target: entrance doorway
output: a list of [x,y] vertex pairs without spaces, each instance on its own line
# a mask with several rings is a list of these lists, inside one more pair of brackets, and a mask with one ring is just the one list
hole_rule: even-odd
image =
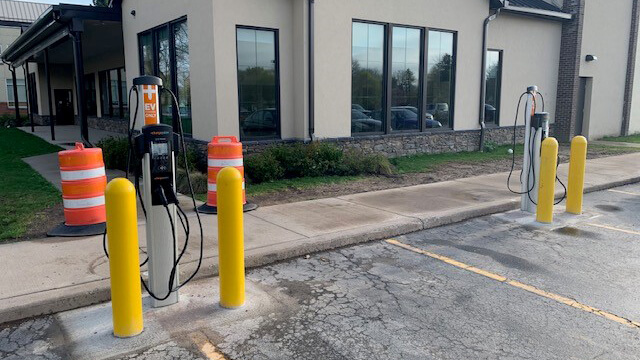
[[56,123],[60,125],[72,125],[75,123],[74,118],[74,111],[72,95],[72,91],[69,89],[55,89],[54,94],[56,110]]

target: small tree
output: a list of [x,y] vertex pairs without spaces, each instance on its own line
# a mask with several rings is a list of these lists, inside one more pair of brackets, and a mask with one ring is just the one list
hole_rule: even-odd
[[109,1],[111,0],[93,0],[93,6],[102,7],[108,7],[109,5]]

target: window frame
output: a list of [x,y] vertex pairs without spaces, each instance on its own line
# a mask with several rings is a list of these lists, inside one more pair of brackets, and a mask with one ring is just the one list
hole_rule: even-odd
[[[384,32],[385,36],[383,54],[384,52],[383,79],[383,108],[382,110],[385,114],[385,124],[383,124],[383,131],[377,132],[351,132],[351,137],[399,134],[449,132],[454,131],[455,125],[455,101],[457,89],[456,85],[457,73],[458,31],[432,27],[409,25],[399,23],[374,21],[357,18],[352,18],[351,27],[351,58],[353,61],[353,24],[358,23],[380,25],[384,26]],[[420,114],[426,113],[427,99],[428,92],[427,79],[428,51],[429,47],[429,32],[433,31],[449,33],[453,35],[452,48],[452,54],[450,95],[451,97],[449,107],[449,126],[440,128],[426,128],[425,121],[420,121],[419,125],[419,129],[403,130],[391,130],[392,84],[393,27],[416,29],[421,31],[420,71],[419,78],[419,97],[420,103],[418,109]],[[350,92],[353,94],[353,87]],[[353,105],[353,99],[350,104]]]
[[[502,92],[502,86],[503,64],[503,56],[504,50],[492,48],[488,48],[486,56],[488,57],[488,52],[498,52],[499,58],[498,56],[499,70],[497,76],[497,83],[496,90],[497,94],[496,103],[496,118],[494,122],[485,125],[490,128],[495,128],[500,127],[501,98]],[[486,74],[486,69],[485,67],[483,76],[485,77],[485,84],[487,83]],[[486,84],[485,86],[485,94],[486,92]],[[485,98],[485,104],[486,102],[486,96]]]
[[[186,14],[180,17],[140,32],[137,35],[138,58],[139,72],[140,75],[151,75],[155,76],[159,73],[158,52],[158,32],[162,29],[166,29],[169,37],[169,59],[171,88],[170,89],[175,95],[179,106],[180,102],[180,96],[177,87],[177,65],[175,43],[175,25],[184,22],[188,24],[188,18]],[[151,34],[152,54],[152,60],[153,74],[146,74],[144,67],[144,57],[141,37]],[[179,110],[172,102],[172,126],[177,129],[178,114]],[[183,135],[186,137],[193,137],[193,119],[191,119],[192,134],[186,133]],[[159,96],[159,102],[161,102],[161,96]],[[188,61],[191,63],[191,56]],[[191,67],[189,71],[191,74]],[[191,97],[191,93],[188,95]]]
[[[281,125],[282,121],[281,112],[281,90],[280,67],[280,56],[279,29],[273,28],[237,24],[235,27],[235,36],[236,74],[237,96],[238,101],[237,116],[238,114],[237,123],[241,140],[248,141],[273,140],[278,140],[282,139]],[[240,89],[238,65],[239,65],[238,46],[238,29],[242,29],[260,31],[268,31],[274,33],[275,74],[276,108],[277,121],[276,122],[276,136],[259,136],[243,137],[240,127],[240,111],[241,107],[240,96]]]
[[[103,112],[104,104],[102,101],[102,95],[101,79],[102,81],[101,75],[104,74],[107,88],[106,89],[106,94],[108,99],[108,103],[109,110],[108,117],[113,118],[125,119],[124,105],[125,95],[122,91],[121,80],[121,71],[127,71],[123,65],[122,67],[111,68],[98,71],[98,83],[96,87],[100,94],[99,98],[101,102],[101,117],[106,117],[105,113]],[[114,116],[113,99],[111,89],[111,81],[110,72],[115,70],[117,75],[118,93],[119,99],[118,104],[119,116]]]
[[426,53],[428,37],[426,35],[428,30],[423,27],[415,26],[393,23],[389,23],[388,34],[389,42],[388,40],[389,53],[385,59],[389,63],[387,84],[388,100],[385,102],[388,103],[387,118],[388,120],[385,129],[385,134],[408,133],[417,133],[425,131],[425,121],[418,120],[419,124],[418,129],[400,130],[395,130],[391,129],[392,109],[392,104],[393,96],[392,87],[393,45],[393,31],[394,27],[420,30],[420,56],[419,63],[418,86],[419,87],[417,96],[419,100],[418,109],[418,119],[422,114],[426,112],[426,83],[426,78],[424,69],[426,57]]
[[[389,51],[390,39],[390,28],[392,24],[384,22],[356,19],[352,19],[351,28],[351,64],[353,61],[353,25],[355,22],[372,25],[380,25],[384,27],[383,52],[383,69],[382,96],[383,98],[381,111],[385,114],[384,124],[382,125],[383,131],[375,132],[360,132],[354,133],[351,131],[351,137],[358,136],[383,135],[389,133],[390,125],[390,109],[391,99],[390,92],[391,82],[388,75],[390,71],[391,65],[389,62],[390,49]],[[351,96],[349,114],[351,113],[353,102],[353,73],[351,76]],[[351,129],[351,124],[352,120],[350,114],[349,118],[349,126]]]
[[[446,132],[455,131],[455,114],[456,108],[455,103],[457,91],[456,83],[457,77],[457,60],[458,38],[458,31],[439,28],[426,28],[427,33],[425,45],[428,52],[428,32],[433,31],[449,33],[453,34],[452,51],[452,59],[453,59],[451,67],[452,71],[451,84],[451,91],[450,89],[451,96],[449,108],[449,118],[450,126],[445,128],[446,127],[432,129],[428,129],[424,132]],[[424,103],[426,108],[427,102],[427,76],[425,76],[425,88]],[[426,65],[424,70],[426,73]]]
[[16,107],[16,102],[18,105],[19,109],[28,109],[28,93],[26,90],[27,88],[26,79],[17,78],[16,80],[23,80],[23,82],[22,86],[23,86],[25,90],[26,100],[26,104],[23,106],[20,105],[20,93],[18,89],[18,97],[17,102],[15,98],[14,101],[14,105],[10,105],[11,102],[9,97],[14,95],[12,94],[14,94],[13,90],[9,91],[9,81],[11,81],[12,85],[10,86],[21,86],[19,85],[13,84],[13,79],[9,78],[5,78],[5,88],[7,91],[7,108],[10,109],[15,109]]

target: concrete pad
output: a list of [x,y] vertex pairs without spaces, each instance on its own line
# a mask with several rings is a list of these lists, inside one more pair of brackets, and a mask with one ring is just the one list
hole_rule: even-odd
[[375,224],[402,219],[402,216],[393,213],[355,204],[351,202],[335,198],[329,198],[260,208],[250,214],[251,215],[308,237],[348,230],[371,224]]
[[113,332],[111,303],[56,314],[57,320],[65,334],[65,342],[70,344],[72,358],[83,359],[117,358],[128,353],[162,343],[177,335],[195,331],[204,327],[216,329],[231,323],[246,320],[259,321],[260,317],[295,306],[295,302],[279,294],[275,297],[250,281],[246,281],[246,302],[242,308],[233,310],[225,309],[219,306],[219,284],[218,277],[199,281],[182,289],[179,303],[163,308],[151,308],[147,296],[143,300],[144,331],[140,335],[124,339],[114,337]]

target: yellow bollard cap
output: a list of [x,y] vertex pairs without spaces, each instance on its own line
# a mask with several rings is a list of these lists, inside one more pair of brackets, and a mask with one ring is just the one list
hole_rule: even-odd
[[242,175],[239,170],[233,167],[226,167],[219,171],[217,176],[216,183],[219,186],[223,186],[237,182],[242,182]]
[[558,146],[558,141],[553,137],[548,137],[542,142],[542,146]]
[[115,178],[108,183],[105,192],[106,195],[125,195],[133,193],[135,197],[135,188],[133,184],[128,179],[124,178]]
[[587,140],[584,136],[578,135],[579,136],[575,136],[572,140],[572,144],[587,144]]

